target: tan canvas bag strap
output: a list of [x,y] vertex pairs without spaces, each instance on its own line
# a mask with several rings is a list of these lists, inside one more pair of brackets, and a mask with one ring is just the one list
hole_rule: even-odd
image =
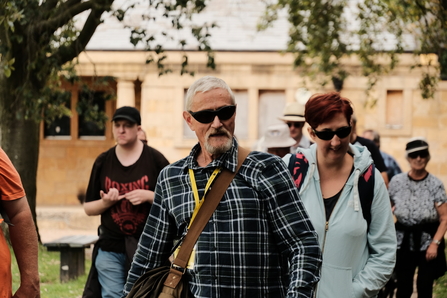
[[[224,169],[220,175],[216,179],[213,185],[209,191],[203,204],[190,228],[187,233],[177,256],[173,262],[173,267],[185,270],[188,261],[194,246],[199,236],[208,222],[212,214],[213,214],[225,192],[244,161],[250,152],[249,150],[238,146],[238,164],[234,173]],[[171,268],[171,272],[166,279],[165,284],[167,286],[175,288],[175,287],[180,279],[179,276],[183,273],[175,269]]]

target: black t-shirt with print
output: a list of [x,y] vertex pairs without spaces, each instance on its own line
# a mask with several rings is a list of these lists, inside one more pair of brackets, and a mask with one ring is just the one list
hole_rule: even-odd
[[[156,181],[160,172],[169,162],[160,152],[153,148],[145,145],[140,157],[133,165],[127,166],[123,166],[119,161],[116,155],[114,147],[98,156],[93,166],[86,195],[86,203],[100,199],[100,191],[103,190],[106,194],[110,188],[118,189],[120,196],[136,189],[155,190]],[[101,214],[101,235],[100,248],[106,251],[121,252],[125,252],[125,246],[124,241],[126,236],[132,236],[138,239],[142,232],[151,206],[148,202],[138,205],[132,205],[127,199],[123,199],[114,205]]]

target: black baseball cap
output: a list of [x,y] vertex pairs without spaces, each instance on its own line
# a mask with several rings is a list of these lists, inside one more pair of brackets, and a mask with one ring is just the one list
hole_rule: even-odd
[[411,152],[416,152],[426,150],[428,151],[429,146],[425,139],[421,137],[418,137],[411,139],[406,145],[405,151],[406,149],[406,154],[413,153]]
[[124,119],[133,122],[131,123],[136,123],[137,125],[141,125],[141,119],[139,111],[136,108],[128,106],[124,106],[119,108],[115,111],[115,112],[113,116],[112,121],[115,121],[120,119]]

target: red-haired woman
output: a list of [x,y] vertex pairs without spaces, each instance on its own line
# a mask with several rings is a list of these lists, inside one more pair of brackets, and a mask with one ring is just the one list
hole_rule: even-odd
[[321,280],[317,286],[316,298],[339,297],[375,297],[380,289],[385,285],[391,275],[395,264],[396,244],[396,237],[388,193],[381,175],[373,166],[369,151],[364,146],[360,147],[350,144],[351,122],[353,111],[351,102],[337,93],[315,94],[307,102],[305,108],[305,118],[310,126],[308,132],[315,143],[308,149],[299,148],[296,155],[286,155],[283,160],[288,164],[296,184],[299,188],[302,201],[319,236],[319,241],[323,254],[323,262],[321,272]]

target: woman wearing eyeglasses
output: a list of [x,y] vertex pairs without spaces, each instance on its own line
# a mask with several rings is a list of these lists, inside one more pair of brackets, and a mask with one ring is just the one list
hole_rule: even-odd
[[389,192],[394,207],[394,214],[397,220],[396,225],[397,242],[398,244],[396,270],[397,280],[397,298],[410,298],[413,292],[413,281],[416,268],[418,268],[417,285],[418,297],[425,298],[432,297],[433,281],[443,275],[447,270],[446,265],[444,237],[447,227],[447,196],[442,182],[426,170],[427,163],[430,159],[429,146],[424,138],[416,138],[409,141],[406,145],[406,155],[411,171],[394,176],[389,185]]
[[336,92],[313,95],[305,105],[305,119],[309,126],[309,135],[315,143],[308,149],[299,148],[297,154],[284,156],[284,160],[288,165],[296,184],[300,191],[300,195],[314,227],[318,233],[320,246],[323,252],[323,262],[321,270],[321,279],[317,286],[316,298],[349,297],[376,297],[377,293],[386,283],[391,275],[395,264],[396,238],[388,193],[380,173],[374,168],[369,151],[364,147],[350,144],[351,124],[353,111],[351,102]]

